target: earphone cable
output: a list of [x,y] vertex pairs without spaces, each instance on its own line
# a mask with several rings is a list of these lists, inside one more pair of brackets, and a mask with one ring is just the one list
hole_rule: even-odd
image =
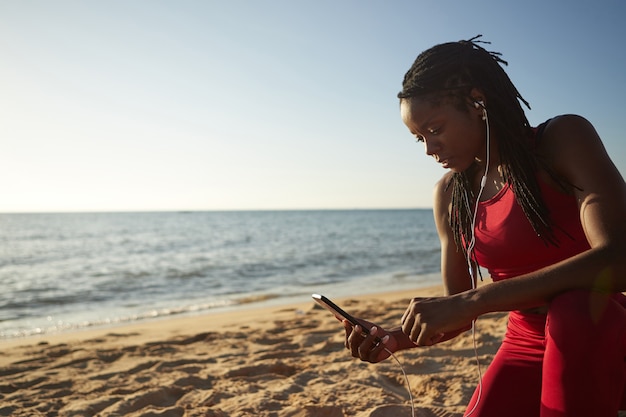
[[[485,186],[489,170],[490,158],[490,130],[487,112],[484,105],[480,104],[483,108],[483,116],[486,126],[486,161],[485,170],[481,180],[480,188],[476,199],[475,206],[472,218],[471,230],[472,236],[467,250],[466,257],[467,258],[472,289],[476,289],[476,279],[474,270],[480,267],[475,260],[475,267],[472,265],[473,251],[475,244],[475,230],[477,213],[481,196]],[[476,319],[472,319],[472,336],[474,352],[479,376],[479,381],[477,398],[472,409],[463,417],[469,417],[475,412],[481,399],[483,387],[481,366],[478,354],[476,339]]]
[[395,354],[388,349],[384,348],[385,351],[391,355],[391,356],[396,362],[399,366],[401,370],[405,380],[409,397],[411,409],[411,413],[412,417],[416,417],[415,411],[415,407],[410,384],[408,377],[401,362],[399,360],[395,355]]

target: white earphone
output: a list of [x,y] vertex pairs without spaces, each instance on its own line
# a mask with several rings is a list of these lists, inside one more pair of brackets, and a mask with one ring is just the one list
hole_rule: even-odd
[[478,109],[482,107],[483,111],[482,121],[483,120],[487,120],[487,113],[486,108],[483,101],[481,100],[477,100],[479,101],[474,101],[474,105],[476,109]]
[[[481,195],[486,184],[490,161],[490,128],[486,108],[483,101],[474,101],[474,105],[476,109],[482,108],[482,119],[486,125],[486,153],[485,170],[481,179],[479,191],[475,203],[474,210],[472,214],[471,231],[471,238],[466,251],[466,257],[468,265],[472,288],[476,289],[476,278],[474,274],[474,268],[479,269],[480,265],[475,261],[473,266],[472,259],[472,254],[476,241],[475,232],[477,211],[479,206]],[[475,328],[476,319],[473,319],[471,328],[475,354],[479,377],[478,396],[473,408],[463,417],[470,417],[475,412],[482,397],[483,384],[483,380],[476,342],[476,326]],[[466,203],[470,208],[469,199],[466,192]]]
[[[472,215],[471,229],[472,235],[466,250],[466,258],[468,263],[469,271],[472,282],[472,288],[475,288],[475,279],[472,261],[472,254],[475,243],[475,236],[474,231],[476,224],[476,217],[481,195],[486,184],[490,161],[490,134],[489,123],[486,108],[482,100],[477,100],[473,102],[476,109],[482,108],[482,120],[485,121],[486,127],[486,157],[485,170],[481,179],[479,191],[476,198],[474,209]],[[466,202],[469,208],[469,199],[466,193]],[[476,268],[480,268],[477,264]]]

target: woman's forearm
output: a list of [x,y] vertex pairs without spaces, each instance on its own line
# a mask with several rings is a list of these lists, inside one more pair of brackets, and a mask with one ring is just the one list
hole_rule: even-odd
[[591,249],[573,257],[535,272],[504,280],[459,294],[471,305],[475,317],[490,312],[520,310],[545,305],[554,297],[563,292],[580,289],[610,293],[626,291],[626,251],[621,252],[615,248],[608,247]]

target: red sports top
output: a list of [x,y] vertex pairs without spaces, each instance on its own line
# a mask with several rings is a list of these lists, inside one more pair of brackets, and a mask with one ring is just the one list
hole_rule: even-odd
[[474,249],[474,256],[479,265],[487,269],[494,281],[510,278],[537,270],[573,256],[590,248],[582,227],[577,203],[574,196],[562,193],[539,179],[539,184],[544,202],[547,206],[554,224],[553,229],[559,247],[544,242],[534,231],[529,221],[516,201],[511,187],[507,185],[490,199],[479,203],[475,229],[476,241]]

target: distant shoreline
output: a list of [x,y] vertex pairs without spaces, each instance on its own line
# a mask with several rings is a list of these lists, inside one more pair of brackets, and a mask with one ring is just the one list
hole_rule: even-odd
[[35,214],[50,215],[58,214],[62,215],[67,214],[125,214],[170,213],[190,214],[197,213],[234,213],[239,212],[243,213],[274,212],[334,212],[357,211],[403,211],[426,210],[432,211],[432,207],[409,207],[407,208],[322,208],[316,209],[304,208],[282,209],[279,208],[275,209],[270,208],[266,209],[206,209],[190,210],[184,209],[124,210],[125,209],[116,210],[70,211],[72,210],[49,211],[20,211],[0,212],[0,215],[12,215]]

